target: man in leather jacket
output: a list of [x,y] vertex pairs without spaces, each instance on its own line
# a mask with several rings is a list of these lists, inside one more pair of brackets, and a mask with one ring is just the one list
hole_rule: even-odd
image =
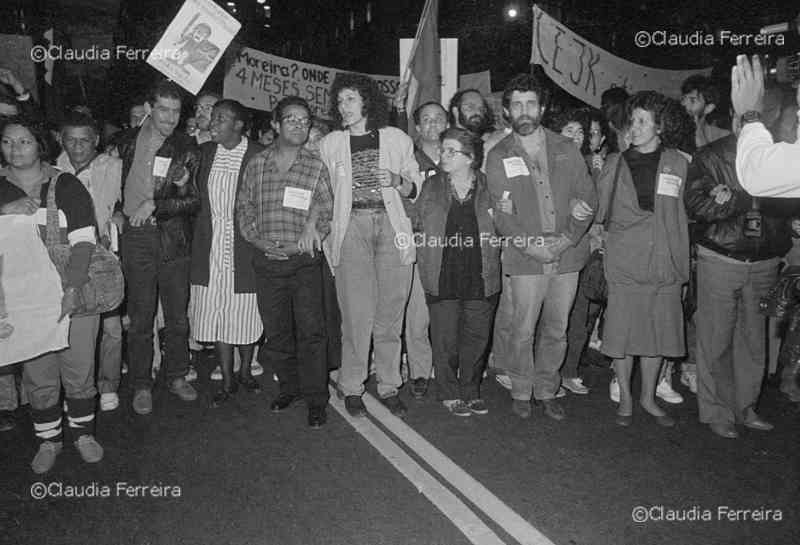
[[128,337],[128,359],[134,391],[133,406],[136,413],[142,415],[152,413],[151,368],[153,357],[153,320],[156,310],[156,295],[160,296],[165,315],[166,371],[170,391],[186,402],[196,399],[197,393],[185,379],[189,363],[187,311],[193,214],[199,209],[199,197],[194,181],[199,153],[192,137],[175,130],[180,120],[182,92],[173,82],[163,81],[156,86],[148,103],[149,116],[140,127],[133,128],[119,138],[117,150],[122,161],[122,183],[123,205],[115,217],[118,224],[122,223],[122,262],[127,284],[127,307],[131,322]]
[[736,156],[737,134],[732,134],[713,142],[697,151],[690,168],[685,196],[686,212],[699,223],[694,232],[698,249],[697,355],[699,421],[709,424],[714,434],[735,439],[738,435],[734,425],[738,423],[755,430],[769,431],[773,426],[759,417],[755,410],[766,363],[765,336],[765,317],[759,313],[759,301],[776,281],[779,261],[791,247],[789,215],[792,207],[773,199],[753,198],[740,185],[736,173]]

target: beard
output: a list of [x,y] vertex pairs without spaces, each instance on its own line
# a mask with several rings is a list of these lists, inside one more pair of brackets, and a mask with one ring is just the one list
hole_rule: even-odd
[[512,127],[513,131],[523,136],[531,135],[540,125],[541,117],[533,117],[525,115],[520,115],[520,116],[512,120]]
[[486,115],[474,114],[469,117],[465,116],[463,112],[459,111],[458,118],[459,124],[466,129],[472,132],[479,134],[485,133],[489,126]]

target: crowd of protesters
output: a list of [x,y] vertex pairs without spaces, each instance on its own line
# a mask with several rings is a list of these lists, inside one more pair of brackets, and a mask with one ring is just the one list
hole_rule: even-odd
[[[767,319],[758,308],[778,280],[780,267],[798,265],[798,208],[776,200],[749,196],[737,179],[737,136],[744,124],[769,121],[720,111],[722,91],[708,78],[694,75],[683,84],[681,102],[653,91],[607,90],[600,109],[554,103],[549,84],[531,73],[514,76],[501,95],[506,127],[495,127],[487,99],[474,89],[459,89],[447,107],[434,101],[420,105],[407,119],[405,87],[390,105],[374,80],[344,73],[333,82],[328,126],[301,97],[285,97],[260,124],[242,104],[208,91],[197,96],[192,118],[180,119],[186,96],[172,81],[158,81],[147,99],[130,104],[130,127],[108,139],[86,108],[70,109],[50,135],[38,107],[13,74],[5,70],[0,79],[10,90],[0,98],[1,133],[0,214],[34,214],[46,201],[52,184],[72,252],[62,308],[69,315],[87,273],[92,245],[99,242],[118,252],[127,285],[124,306],[108,314],[71,318],[70,347],[5,369],[0,376],[0,426],[4,432],[16,426],[14,408],[27,401],[39,447],[30,465],[37,474],[51,470],[63,445],[62,417],[66,411],[69,435],[85,462],[99,462],[104,454],[94,430],[95,411],[116,411],[123,371],[136,415],[152,414],[154,377],[160,368],[170,392],[185,403],[196,401],[197,351],[213,347],[220,388],[209,395],[210,407],[224,407],[240,391],[261,392],[260,373],[274,374],[280,391],[269,403],[275,413],[305,401],[311,428],[326,424],[329,380],[353,418],[368,414],[362,396],[372,371],[379,399],[400,418],[409,410],[399,394],[406,381],[414,399],[435,394],[449,412],[461,418],[489,412],[481,382],[490,375],[510,391],[510,414],[529,419],[535,405],[558,422],[568,417],[559,397],[590,393],[581,376],[590,359],[614,369],[608,395],[618,404],[613,419],[628,427],[636,411],[631,381],[636,360],[640,367],[639,408],[658,425],[671,428],[676,422],[658,402],[681,403],[684,397],[672,387],[673,365],[681,365],[681,380],[697,398],[700,421],[721,437],[736,438],[738,424],[764,432],[774,427],[756,412],[767,365]],[[794,402],[800,401],[800,351],[792,346],[783,359],[783,392]]]

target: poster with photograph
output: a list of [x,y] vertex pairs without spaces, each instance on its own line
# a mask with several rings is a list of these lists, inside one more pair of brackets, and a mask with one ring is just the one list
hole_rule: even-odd
[[242,25],[222,8],[210,0],[186,0],[180,10],[147,58],[147,63],[158,70],[193,94],[197,94],[226,49]]

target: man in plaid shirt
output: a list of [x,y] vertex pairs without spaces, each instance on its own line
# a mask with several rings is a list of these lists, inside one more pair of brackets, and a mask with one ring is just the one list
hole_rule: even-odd
[[321,242],[329,233],[333,207],[333,197],[327,168],[318,155],[304,148],[311,124],[311,110],[306,101],[298,97],[287,97],[276,104],[272,125],[278,135],[274,144],[253,158],[246,167],[239,191],[236,208],[237,220],[243,237],[257,249],[254,259],[258,303],[267,341],[257,357],[262,365],[271,364],[279,377],[280,393],[270,406],[273,412],[283,411],[302,398],[307,401],[309,427],[318,428],[326,422],[327,386],[326,337],[323,321],[322,262]]

